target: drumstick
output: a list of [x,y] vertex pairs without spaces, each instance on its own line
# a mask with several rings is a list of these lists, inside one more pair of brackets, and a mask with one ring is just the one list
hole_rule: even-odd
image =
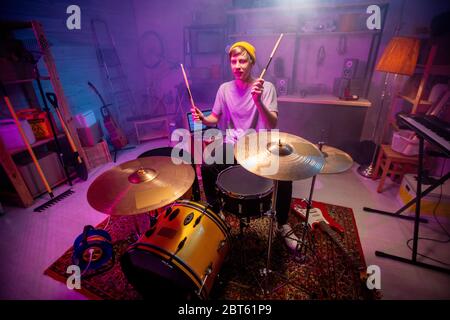
[[182,71],[185,82],[188,92],[190,100],[192,107],[194,107],[195,106],[192,95],[190,89],[190,88],[186,74],[186,72],[185,72],[183,64],[180,64]]
[[266,66],[263,70],[260,76],[260,78],[263,78],[265,74],[265,73],[269,66],[276,51],[284,35],[285,34],[281,33],[275,45],[269,58],[269,60]]

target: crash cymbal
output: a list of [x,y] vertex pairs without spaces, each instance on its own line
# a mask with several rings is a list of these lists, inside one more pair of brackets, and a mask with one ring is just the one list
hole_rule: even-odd
[[178,199],[189,190],[193,183],[195,174],[191,165],[185,163],[177,165],[173,163],[170,157],[155,157],[142,158],[126,162],[105,172],[95,179],[88,189],[87,198],[90,205],[95,209],[101,212],[111,215],[130,215],[142,213],[162,207],[173,202]]
[[324,159],[322,154],[317,147],[305,139],[286,133],[274,131],[261,131],[258,133],[254,132],[241,137],[235,145],[235,156],[237,161],[247,170],[255,174],[269,179],[278,180],[289,181],[305,179],[313,176],[320,172],[324,164]]
[[321,150],[323,154],[325,160],[325,164],[320,173],[326,174],[333,173],[339,173],[349,170],[353,164],[353,159],[346,153],[336,148],[324,145]]

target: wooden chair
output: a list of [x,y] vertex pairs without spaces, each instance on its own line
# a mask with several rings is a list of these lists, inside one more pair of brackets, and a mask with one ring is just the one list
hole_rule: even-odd
[[378,174],[381,168],[381,176],[377,190],[378,194],[382,192],[384,183],[387,176],[389,174],[393,180],[398,176],[398,181],[401,182],[403,177],[406,173],[416,173],[418,164],[418,156],[407,156],[392,150],[391,146],[386,144],[382,144],[379,152],[374,172],[373,179],[378,179]]

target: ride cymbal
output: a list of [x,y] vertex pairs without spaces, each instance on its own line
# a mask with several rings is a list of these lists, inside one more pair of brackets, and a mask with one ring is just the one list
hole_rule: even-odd
[[138,159],[126,162],[111,169],[105,172],[95,179],[88,189],[87,198],[90,205],[95,209],[101,212],[111,215],[131,215],[143,213],[152,210],[160,208],[173,202],[178,199],[189,190],[193,183],[195,174],[191,165],[183,163],[178,165],[173,163],[171,157],[159,157],[155,156]]
[[308,141],[304,139],[291,134],[275,131],[261,131],[258,133],[254,132],[241,137],[235,145],[235,156],[237,161],[247,170],[257,175],[270,179],[287,181],[300,180],[309,178],[319,173],[324,165],[324,157],[317,147]]
[[325,160],[325,164],[320,173],[326,174],[335,173],[340,173],[346,171],[352,167],[353,163],[353,159],[346,153],[336,148],[324,145],[321,150],[323,154]]

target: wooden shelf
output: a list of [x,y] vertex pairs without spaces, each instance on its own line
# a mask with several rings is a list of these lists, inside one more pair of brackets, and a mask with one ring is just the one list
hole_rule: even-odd
[[[31,145],[33,149],[34,148],[43,145],[49,142],[54,140],[54,138],[52,137],[50,138],[36,141],[35,143]],[[28,149],[24,146],[25,147],[17,148],[9,150],[10,155],[14,155],[16,154],[27,150]],[[61,133],[57,135],[58,139],[63,137],[66,135],[63,133]]]
[[315,104],[334,105],[341,106],[364,107],[371,107],[371,103],[369,100],[361,98],[358,100],[352,101],[342,100],[332,95],[312,95],[304,97],[292,95],[288,95],[284,96],[278,96],[278,102],[300,103],[309,104]]
[[[450,76],[450,65],[432,65],[430,68],[430,75],[431,75]],[[417,67],[422,72],[424,72],[425,66],[425,65],[418,64]]]
[[[24,83],[32,82],[37,79],[35,78],[30,78],[26,79],[20,79],[8,81],[4,81],[3,84],[8,85],[10,85]],[[42,76],[38,78],[41,80],[50,80],[50,77],[48,76]]]
[[[40,80],[50,80],[56,94],[58,98],[60,110],[68,128],[69,132],[71,132],[73,141],[81,156],[87,164],[86,156],[80,142],[73,123],[67,121],[71,114],[68,101],[64,93],[63,89],[53,56],[50,50],[50,45],[43,29],[42,24],[34,20],[32,21],[18,21],[0,22],[0,29],[7,29],[13,31],[17,29],[28,29],[33,32],[36,42],[40,49],[31,51],[37,53],[41,56],[43,64],[45,76],[40,76]],[[13,186],[17,194],[18,204],[24,207],[28,207],[32,205],[34,201],[29,189],[18,168],[12,156],[22,152],[27,151],[27,147],[16,148],[12,150],[7,150],[3,142],[0,139],[0,163]],[[21,79],[12,77],[10,81],[2,81],[6,85],[14,85],[26,83],[33,83],[37,75],[28,69],[24,69]],[[37,141],[30,147],[35,148],[52,142],[53,137]],[[65,134],[60,133],[56,137],[61,138],[65,137]]]
[[246,8],[232,9],[227,11],[227,14],[232,15],[244,14],[261,13],[271,13],[275,11],[288,12],[292,12],[309,10],[332,9],[330,10],[337,9],[367,8],[370,5],[374,5],[383,6],[388,4],[385,2],[375,3],[371,2],[359,3],[355,3],[337,4],[333,2],[325,4],[311,2],[300,5],[263,7],[259,8]]
[[[414,98],[413,98],[406,96],[402,95],[398,95],[399,97],[412,104],[414,104]],[[433,103],[431,101],[425,100],[421,100],[419,103],[419,105],[424,105],[429,106]]]
[[[361,31],[343,32],[339,31],[319,32],[288,32],[284,33],[284,36],[297,36],[301,37],[316,36],[330,36],[349,35],[347,36],[356,35],[368,35],[379,34],[380,32],[376,30],[372,31]],[[230,34],[227,36],[231,38],[250,37],[278,37],[281,33],[236,33],[234,34]]]

